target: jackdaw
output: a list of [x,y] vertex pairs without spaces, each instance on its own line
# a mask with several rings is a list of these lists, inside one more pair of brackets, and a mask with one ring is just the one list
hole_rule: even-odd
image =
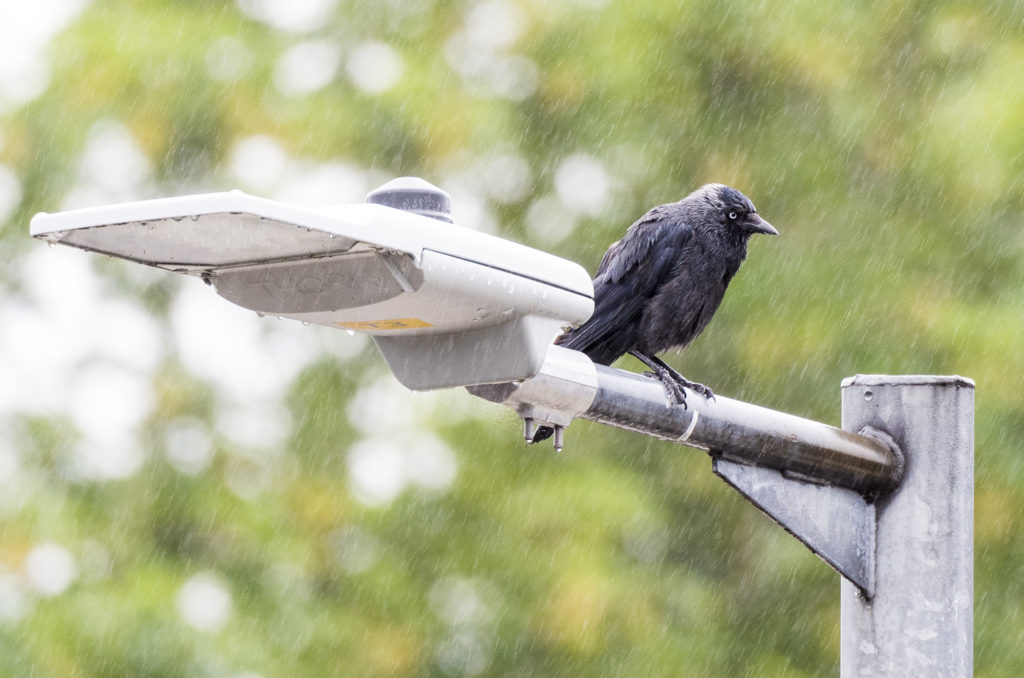
[[[707,325],[723,298],[728,285],[746,256],[748,239],[755,233],[775,235],[779,232],[758,215],[752,202],[737,189],[719,184],[707,184],[680,201],[654,207],[632,225],[621,240],[611,245],[602,259],[594,282],[595,311],[585,323],[558,336],[556,344],[585,353],[596,363],[608,365],[627,352],[642,361],[653,371],[646,374],[662,381],[669,397],[686,407],[685,386],[709,399],[714,397],[709,387],[688,380],[655,355],[667,350],[686,347]],[[554,430],[545,425],[537,429],[532,442],[544,441]]]

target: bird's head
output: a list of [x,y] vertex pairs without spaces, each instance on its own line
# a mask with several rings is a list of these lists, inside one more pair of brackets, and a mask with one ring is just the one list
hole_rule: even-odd
[[694,202],[709,220],[726,228],[748,235],[757,233],[777,236],[778,231],[769,223],[760,217],[751,201],[741,192],[733,188],[720,184],[708,184],[696,190],[682,202]]

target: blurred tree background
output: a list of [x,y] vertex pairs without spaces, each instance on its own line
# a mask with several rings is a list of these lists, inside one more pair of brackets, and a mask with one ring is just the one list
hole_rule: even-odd
[[564,454],[523,445],[514,415],[459,391],[413,394],[398,386],[366,338],[243,313],[193,280],[30,240],[27,223],[34,212],[229,188],[308,205],[352,202],[393,176],[420,175],[452,193],[456,220],[596,267],[603,250],[647,207],[679,199],[703,182],[720,181],[742,189],[783,236],[756,240],[712,325],[689,350],[668,360],[719,393],[838,425],[840,380],[856,373],[962,374],[977,380],[976,673],[987,678],[1024,675],[1024,547],[1017,537],[1024,500],[1024,294],[1024,86],[1024,10],[1018,2],[809,2],[543,0],[37,0],[0,9],[0,252],[0,674],[12,676],[837,676],[840,596],[837,575],[712,476],[705,454],[584,422],[571,426]]

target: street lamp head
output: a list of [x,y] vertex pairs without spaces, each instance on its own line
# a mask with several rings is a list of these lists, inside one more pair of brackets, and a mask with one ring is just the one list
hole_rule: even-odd
[[593,311],[593,290],[588,273],[577,264],[531,248],[450,223],[450,197],[420,179],[401,178],[369,194],[368,203],[319,208],[303,208],[232,191],[135,202],[34,216],[30,231],[34,237],[202,278],[230,301],[256,312],[370,334],[398,379],[409,388],[419,390],[526,379],[538,372],[553,337],[564,327],[584,321]]

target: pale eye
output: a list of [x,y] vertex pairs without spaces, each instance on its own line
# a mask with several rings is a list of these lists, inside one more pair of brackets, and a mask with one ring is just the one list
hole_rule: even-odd
[[735,220],[737,218],[737,214],[734,210],[728,214],[728,218],[731,220]]

